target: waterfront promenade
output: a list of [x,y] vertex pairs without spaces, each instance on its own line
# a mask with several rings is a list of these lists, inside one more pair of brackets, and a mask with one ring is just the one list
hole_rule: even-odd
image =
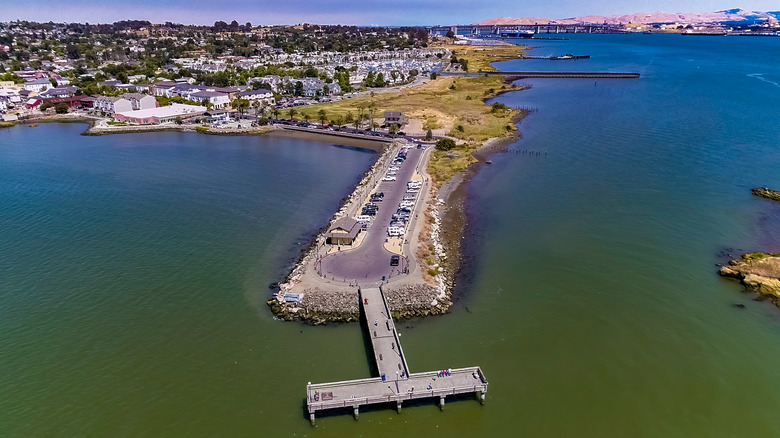
[[400,339],[381,288],[363,288],[358,293],[364,323],[370,339],[376,366],[379,376],[363,379],[315,384],[307,383],[306,398],[310,420],[314,426],[316,412],[331,409],[352,409],[354,417],[358,419],[360,406],[379,404],[394,404],[400,414],[403,401],[428,398],[438,399],[440,405],[443,409],[446,396],[458,394],[477,393],[483,403],[488,383],[483,371],[477,366],[418,373],[410,373],[400,342]]

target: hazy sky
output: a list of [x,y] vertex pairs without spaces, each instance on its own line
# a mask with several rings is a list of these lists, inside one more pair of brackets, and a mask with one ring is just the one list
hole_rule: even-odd
[[125,19],[141,19],[159,23],[167,21],[189,24],[212,24],[218,20],[257,24],[287,24],[304,23],[374,25],[399,25],[468,24],[489,18],[505,16],[526,17],[563,18],[584,15],[604,15],[662,11],[667,12],[707,12],[735,8],[764,11],[780,9],[780,2],[772,0],[637,0],[628,2],[623,0],[387,0],[378,1],[366,0],[147,0],[57,0],[34,1],[0,0],[0,21],[23,20],[39,21],[104,23]]

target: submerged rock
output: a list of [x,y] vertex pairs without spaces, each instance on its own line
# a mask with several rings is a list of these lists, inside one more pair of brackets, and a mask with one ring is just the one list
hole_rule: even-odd
[[764,187],[760,187],[758,188],[753,188],[751,191],[753,195],[780,202],[780,192]]

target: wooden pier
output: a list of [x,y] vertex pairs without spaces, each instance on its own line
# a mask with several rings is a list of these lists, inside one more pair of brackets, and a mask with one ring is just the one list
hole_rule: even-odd
[[360,303],[365,322],[371,341],[375,361],[379,376],[363,379],[317,384],[308,383],[306,398],[311,424],[315,424],[315,413],[322,410],[344,408],[351,409],[356,420],[359,415],[359,407],[374,404],[394,404],[400,414],[403,401],[428,398],[438,399],[440,407],[444,407],[446,395],[474,393],[479,395],[480,401],[484,402],[488,382],[480,367],[460,368],[418,373],[410,373],[390,311],[381,288],[367,288],[359,290]]

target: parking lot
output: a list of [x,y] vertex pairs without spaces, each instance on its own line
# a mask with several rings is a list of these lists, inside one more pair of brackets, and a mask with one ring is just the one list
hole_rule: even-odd
[[407,267],[407,260],[403,255],[393,259],[395,254],[387,249],[390,239],[395,239],[400,250],[400,243],[408,231],[410,221],[415,213],[416,201],[420,194],[422,182],[411,180],[423,155],[424,149],[413,146],[402,149],[387,169],[357,216],[359,222],[366,224],[366,234],[360,247],[353,249],[344,248],[323,258],[319,268],[320,275],[330,278],[363,281],[378,281],[404,272]]

